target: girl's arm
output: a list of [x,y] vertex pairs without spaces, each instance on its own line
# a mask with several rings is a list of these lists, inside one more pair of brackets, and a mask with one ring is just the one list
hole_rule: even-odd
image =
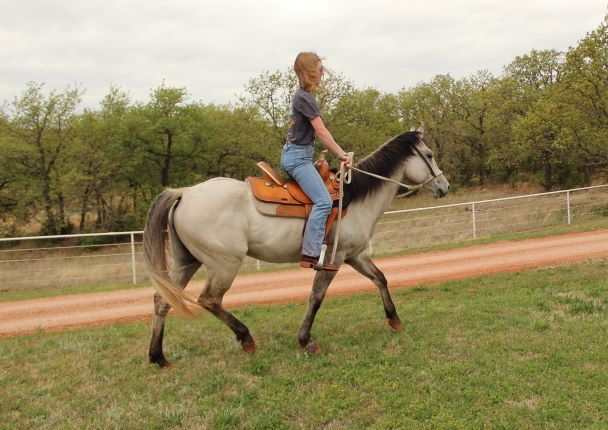
[[351,161],[348,157],[346,152],[337,144],[330,132],[325,126],[321,117],[317,116],[310,121],[314,129],[317,136],[321,141],[326,148],[340,159],[340,160],[348,162]]

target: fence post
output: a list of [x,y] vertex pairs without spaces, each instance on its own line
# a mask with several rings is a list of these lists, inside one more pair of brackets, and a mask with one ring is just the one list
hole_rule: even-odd
[[570,196],[570,191],[569,189],[566,193],[567,209],[567,221],[568,225],[571,225],[571,215]]
[[476,217],[475,204],[474,202],[471,204],[472,208],[472,227],[473,239],[475,239],[477,238],[476,229]]
[[131,247],[132,277],[132,282],[135,286],[137,280],[136,277],[136,266],[135,249],[135,245],[134,234],[133,231],[130,235],[131,239]]

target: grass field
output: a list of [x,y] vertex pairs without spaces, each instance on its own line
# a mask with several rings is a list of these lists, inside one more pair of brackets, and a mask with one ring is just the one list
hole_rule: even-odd
[[255,355],[244,354],[226,327],[205,313],[191,323],[171,317],[166,332],[166,353],[176,367],[166,372],[145,363],[150,324],[138,323],[0,339],[0,416],[0,428],[12,429],[53,428],[145,429],[248,428],[404,429],[539,428],[608,428],[608,259],[602,259],[566,267],[504,274],[393,291],[405,329],[399,334],[387,328],[378,294],[367,294],[326,300],[319,313],[313,334],[325,352],[313,357],[297,351],[296,333],[305,310],[304,303],[235,309],[235,313],[249,325],[259,345]]

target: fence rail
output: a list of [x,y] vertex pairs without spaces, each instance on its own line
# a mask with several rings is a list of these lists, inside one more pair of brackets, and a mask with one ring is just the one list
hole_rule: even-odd
[[[472,240],[520,232],[532,232],[580,221],[608,217],[608,184],[589,187],[509,197],[385,212],[370,243],[370,252],[381,253],[451,242]],[[143,268],[141,245],[142,231],[117,232],[7,238],[0,238],[0,290],[23,288],[41,288],[81,284],[128,283],[136,284],[147,278]],[[281,267],[281,265],[266,263],[248,258],[241,270],[258,270]],[[39,247],[30,244],[39,242]]]

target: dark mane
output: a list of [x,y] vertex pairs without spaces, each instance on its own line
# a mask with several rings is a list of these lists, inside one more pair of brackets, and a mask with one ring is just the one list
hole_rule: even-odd
[[[354,166],[368,172],[387,177],[391,177],[399,166],[413,154],[413,147],[421,138],[421,133],[416,131],[409,131],[401,134],[393,138]],[[363,199],[370,195],[380,188],[385,182],[379,179],[357,172],[353,172],[352,179],[348,189],[352,202]]]

